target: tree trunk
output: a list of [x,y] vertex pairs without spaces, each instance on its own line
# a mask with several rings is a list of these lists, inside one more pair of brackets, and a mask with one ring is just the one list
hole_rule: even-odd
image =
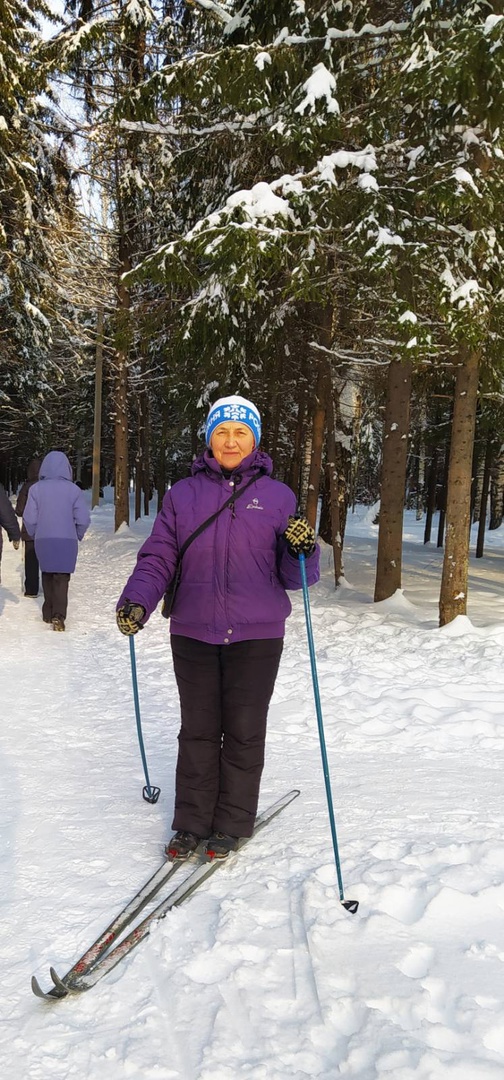
[[294,447],[287,482],[294,492],[299,502],[301,494],[302,454],[302,450],[304,443],[305,428],[306,394],[303,386],[301,385],[298,402],[298,408],[295,432],[294,437]]
[[142,438],[143,416],[143,407],[142,394],[141,390],[137,392],[136,400],[137,410],[137,423],[135,467],[135,487],[134,510],[135,520],[139,520],[141,516],[141,510],[143,479],[143,447]]
[[342,574],[342,543],[340,521],[340,512],[338,474],[335,433],[333,390],[330,363],[326,363],[326,418],[327,440],[327,460],[326,469],[329,491],[329,497],[335,584],[336,589]]
[[168,407],[166,402],[163,403],[162,419],[161,442],[158,452],[156,476],[157,486],[157,512],[159,513],[162,507],[162,504],[167,487],[167,478],[166,461],[167,447],[168,415],[167,417]]
[[[128,184],[124,184],[124,165],[126,160],[133,173],[137,160],[137,149],[139,138],[137,133],[130,133],[118,139],[115,158],[115,196],[118,224],[118,274],[117,299],[116,357],[117,382],[116,388],[115,449],[115,525],[116,531],[123,523],[129,524],[128,404],[128,365],[131,329],[130,324],[130,293],[123,280],[123,275],[131,270],[136,245],[138,225],[138,209],[135,204],[135,195]],[[131,28],[131,36],[127,35],[121,42],[120,53],[122,69],[130,90],[138,87],[143,77],[145,50],[145,27]]]
[[92,492],[91,507],[93,508],[99,505],[100,480],[101,450],[102,399],[103,367],[103,336],[104,316],[103,305],[99,304],[97,311],[97,329],[95,363],[94,423],[92,470]]
[[280,420],[282,408],[283,396],[282,392],[284,359],[283,348],[279,356],[276,371],[276,386],[272,395],[270,442],[272,462],[276,461],[278,449],[280,428]]
[[501,451],[496,457],[493,464],[491,472],[490,501],[490,512],[489,531],[500,528],[503,518],[503,506],[502,483],[501,477],[503,456]]
[[362,398],[360,392],[358,392],[355,399],[355,406],[354,410],[352,438],[354,450],[353,459],[353,465],[350,466],[350,479],[349,502],[352,508],[352,513],[355,513],[355,500],[356,482],[358,477],[360,465],[361,432],[362,412]]
[[383,442],[378,548],[374,601],[381,601],[393,595],[401,586],[402,540],[408,442],[409,415],[412,374],[412,362],[392,360],[389,366]]
[[417,480],[416,491],[416,520],[418,521],[422,519],[425,506],[425,488],[426,454],[425,437],[426,429],[426,418],[425,407],[423,404],[421,412],[421,419],[420,428],[418,436],[418,449],[416,471]]
[[324,380],[325,376],[323,364],[319,362],[313,406],[311,451],[307,498],[306,499],[306,518],[314,529],[316,524],[322,464],[322,456],[324,436],[325,414]]
[[491,434],[489,434],[487,440],[480,503],[480,511],[476,549],[476,558],[482,558],[484,551],[484,540],[486,524],[486,519],[490,482],[492,462],[494,450],[494,444]]
[[[128,459],[128,356],[124,343],[126,339],[126,328],[124,324],[129,312],[129,294],[120,277],[117,288],[118,307],[117,313],[123,325],[119,327],[118,335],[120,342],[115,352],[116,381],[115,404],[115,531],[123,524],[129,525],[129,501],[128,484],[129,478]],[[122,259],[123,270],[130,268],[129,263]]]
[[[326,394],[325,390],[326,376],[326,360],[319,360],[317,367],[317,377],[313,404],[311,456],[306,505],[306,517],[314,529],[316,524],[321,474],[324,438]],[[329,304],[320,310],[319,338],[322,345],[326,348],[330,348],[332,337],[333,306]]]
[[437,548],[443,547],[446,513],[447,497],[448,477],[450,454],[451,438],[451,424],[446,441],[442,486],[440,500],[438,529],[437,542]]
[[438,448],[434,447],[432,453],[432,457],[429,471],[427,493],[427,499],[426,518],[424,534],[424,543],[429,543],[431,538],[432,522],[436,504],[437,482],[438,458]]
[[128,469],[128,427],[127,404],[127,358],[123,350],[118,350],[115,357],[116,365],[115,425],[115,531],[123,524],[129,524]]
[[144,387],[143,394],[143,422],[142,437],[143,459],[142,481],[143,491],[144,515],[149,517],[150,507],[150,500],[152,496],[151,477],[150,436],[150,405],[148,391]]
[[479,352],[473,350],[463,353],[456,375],[446,510],[446,536],[439,606],[441,626],[451,622],[457,615],[466,614],[469,555],[469,533],[472,460],[478,395],[478,381],[480,357]]
[[479,479],[481,450],[479,437],[476,437],[474,442],[471,471],[470,519],[470,523],[479,521],[480,511],[480,505],[481,495],[479,489]]

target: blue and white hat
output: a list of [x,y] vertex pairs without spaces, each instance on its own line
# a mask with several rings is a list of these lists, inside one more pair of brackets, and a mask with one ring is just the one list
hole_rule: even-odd
[[258,409],[252,402],[237,395],[232,395],[218,399],[211,407],[207,417],[205,434],[207,446],[210,446],[210,442],[213,431],[221,424],[232,421],[241,423],[250,428],[254,436],[256,449],[260,442],[261,436],[261,418]]

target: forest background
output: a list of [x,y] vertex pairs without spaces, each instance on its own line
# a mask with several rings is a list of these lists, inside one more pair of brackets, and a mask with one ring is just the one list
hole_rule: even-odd
[[12,494],[24,478],[29,458],[58,447],[70,455],[77,481],[91,488],[94,506],[104,483],[115,484],[115,529],[129,521],[129,487],[135,486],[135,517],[148,513],[149,499],[185,474],[200,446],[204,416],[214,397],[237,392],[255,400],[263,415],[264,449],[273,456],[276,475],[293,487],[307,516],[333,546],[335,586],[342,577],[345,518],[356,504],[380,502],[375,601],[390,597],[401,585],[403,507],[425,514],[425,542],[431,541],[433,515],[439,511],[436,543],[444,549],[439,609],[441,625],[466,612],[470,526],[479,520],[476,556],[483,554],[485,529],[502,523],[504,486],[502,399],[504,2],[297,0],[71,0],[64,9],[40,0],[0,0],[0,479]]

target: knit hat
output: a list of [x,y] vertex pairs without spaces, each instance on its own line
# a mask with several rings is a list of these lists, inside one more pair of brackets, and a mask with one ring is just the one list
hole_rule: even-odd
[[222,423],[233,421],[238,422],[250,428],[254,436],[256,449],[260,442],[261,434],[261,419],[259,411],[253,403],[237,395],[232,395],[218,399],[211,407],[207,417],[205,434],[207,446],[210,446],[210,442],[213,431]]

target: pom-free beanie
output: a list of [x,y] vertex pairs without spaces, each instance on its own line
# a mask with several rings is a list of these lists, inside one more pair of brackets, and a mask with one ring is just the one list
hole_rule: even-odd
[[255,438],[255,448],[259,446],[261,435],[261,419],[259,411],[252,402],[237,395],[232,395],[218,399],[212,406],[209,411],[206,423],[206,445],[210,446],[211,436],[216,427],[223,423],[232,421],[241,423],[250,428]]

